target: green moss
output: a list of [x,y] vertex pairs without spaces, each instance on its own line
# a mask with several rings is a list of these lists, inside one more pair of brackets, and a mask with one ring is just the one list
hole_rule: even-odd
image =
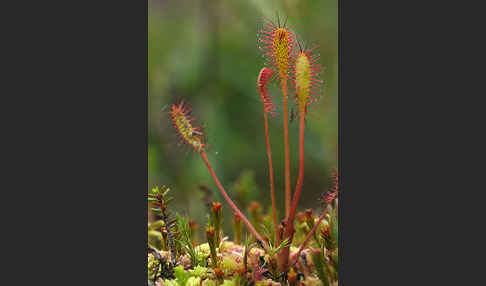
[[163,239],[162,234],[158,231],[153,230],[149,230],[148,233],[148,243],[152,246],[160,250],[161,249],[163,249]]
[[179,285],[177,281],[175,279],[169,280],[168,279],[164,280],[164,282],[165,286],[182,286],[180,285]]
[[219,248],[220,253],[221,252],[225,251],[229,249],[233,246],[234,246],[234,243],[233,242],[225,241],[222,243],[221,244]]
[[157,275],[160,275],[160,270],[159,263],[154,257],[152,254],[149,254],[148,257],[148,266],[147,264],[148,272],[147,270],[148,276],[148,280],[153,280],[157,270]]
[[270,283],[275,283],[274,281],[270,280],[261,280],[263,281],[259,281],[255,283],[255,286],[267,286],[272,284]]
[[214,280],[209,280],[207,279],[202,282],[202,286],[217,286],[217,282]]
[[223,286],[235,286],[235,285],[234,281],[228,280],[224,280],[224,282],[220,285]]
[[229,256],[225,256],[222,260],[221,267],[224,271],[226,275],[232,274],[238,265],[238,264],[233,257]]
[[187,286],[200,286],[200,284],[201,278],[197,277],[191,277],[187,280],[186,285]]
[[190,270],[191,275],[195,277],[203,278],[207,278],[209,276],[209,272],[208,274],[209,269],[205,267],[197,266],[192,270]]
[[297,221],[296,226],[296,230],[292,243],[293,246],[300,246],[304,241],[307,234],[310,230],[306,222],[298,223]]
[[204,243],[196,247],[196,252],[197,252],[203,255],[206,255],[207,258],[210,254],[210,248],[208,243]]
[[312,277],[310,277],[310,276],[305,279],[307,280],[304,280],[304,285],[309,286],[323,286],[323,283],[318,278]]
[[237,274],[235,276],[234,274],[233,281],[235,285],[236,286],[240,286],[241,284],[241,276]]

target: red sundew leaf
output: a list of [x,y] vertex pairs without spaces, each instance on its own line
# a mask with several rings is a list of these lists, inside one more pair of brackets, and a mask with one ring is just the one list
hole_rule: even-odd
[[264,17],[266,22],[263,24],[263,28],[259,32],[259,42],[264,45],[259,47],[266,61],[265,65],[276,72],[276,73],[281,81],[284,77],[288,79],[289,65],[290,59],[294,47],[295,37],[295,33],[286,25],[287,19],[282,26],[280,23],[280,19],[278,19],[278,25]]
[[189,146],[193,148],[198,152],[202,151],[205,146],[206,146],[205,141],[206,142],[203,132],[201,132],[201,128],[197,126],[193,126],[195,119],[190,117],[190,113],[191,109],[189,106],[186,106],[184,101],[182,101],[178,104],[173,104],[169,113],[175,129],[176,129],[181,139],[181,143],[185,143]]

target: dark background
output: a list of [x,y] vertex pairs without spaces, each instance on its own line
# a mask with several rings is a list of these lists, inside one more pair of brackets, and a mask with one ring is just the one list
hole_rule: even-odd
[[[201,225],[205,225],[205,209],[198,186],[204,184],[213,190],[215,200],[223,200],[200,156],[196,152],[187,153],[187,147],[179,147],[176,133],[168,119],[171,104],[182,98],[192,105],[193,113],[205,129],[210,149],[208,156],[217,175],[230,195],[245,212],[249,200],[257,200],[267,209],[270,205],[270,197],[267,160],[261,99],[256,90],[256,79],[264,61],[258,48],[257,35],[264,21],[264,16],[277,23],[277,14],[283,23],[288,16],[288,22],[309,47],[315,44],[319,45],[315,52],[321,55],[320,63],[328,67],[321,77],[325,81],[316,102],[310,108],[305,132],[305,176],[303,193],[299,209],[320,207],[316,201],[320,193],[328,187],[331,171],[338,168],[338,15],[337,0],[311,1],[162,1],[150,0],[149,5],[148,30],[148,82],[149,86],[148,103],[148,147],[149,189],[156,185],[166,185],[172,188],[175,199],[173,207],[175,211],[187,214]],[[284,208],[284,154],[282,105],[282,96],[278,85],[274,84],[270,91],[277,109],[275,116],[270,119],[270,136],[275,174],[277,205],[282,215]],[[294,190],[298,172],[298,119],[290,123],[291,185]],[[238,178],[244,178],[252,187],[244,201],[233,187]],[[231,214],[231,210],[223,203],[225,214]],[[289,107],[294,107],[295,101],[289,100]]]

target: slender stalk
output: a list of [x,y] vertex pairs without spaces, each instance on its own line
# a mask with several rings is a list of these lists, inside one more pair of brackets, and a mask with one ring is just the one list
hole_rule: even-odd
[[281,83],[283,99],[283,104],[284,126],[284,131],[285,153],[285,207],[286,205],[285,212],[285,216],[287,219],[289,215],[290,205],[291,190],[290,183],[290,166],[289,149],[288,118],[288,111],[287,88],[287,77],[283,75]]
[[[288,238],[291,242],[295,231],[294,227],[294,223],[295,215],[302,188],[304,173],[304,138],[305,116],[305,110],[299,110],[300,115],[299,136],[299,174],[293,198],[292,203],[286,223],[282,239]],[[288,263],[290,251],[290,246],[289,246],[282,249],[279,255],[279,269],[283,271],[288,268]]]
[[206,236],[210,250],[210,254],[213,267],[213,268],[217,268],[218,267],[218,263],[216,249],[215,229],[214,226],[209,226],[211,227],[206,228]]
[[241,218],[235,213],[233,217],[234,238],[234,242],[237,244],[241,244],[242,232],[242,227]]
[[238,214],[245,223],[254,236],[260,241],[262,245],[265,250],[269,250],[265,242],[241,211],[240,211],[234,203],[230,198],[224,189],[217,177],[209,162],[206,152],[205,152],[203,148],[200,153],[201,156],[203,160],[206,164],[217,186],[225,199],[234,211],[234,212]]
[[289,214],[289,222],[293,223],[302,188],[304,175],[304,139],[305,117],[305,111],[300,113],[300,117],[299,136],[299,174],[295,190],[294,195],[292,199],[292,203]]
[[300,247],[298,251],[296,256],[296,260],[292,263],[291,267],[295,265],[297,263],[298,259],[299,256],[303,249],[304,249],[315,232],[320,224],[327,213],[327,205],[326,207],[320,216],[317,223],[315,223],[315,224],[306,237],[304,241]]
[[271,195],[272,209],[273,219],[274,229],[276,240],[276,244],[280,244],[280,239],[278,235],[278,219],[276,209],[275,193],[274,188],[274,183],[273,166],[272,162],[271,149],[269,137],[268,118],[267,114],[264,109],[265,134],[267,147],[267,153],[269,168],[270,185],[271,191]]

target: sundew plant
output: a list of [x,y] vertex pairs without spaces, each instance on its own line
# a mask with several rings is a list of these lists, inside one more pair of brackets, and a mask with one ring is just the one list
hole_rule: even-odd
[[[172,200],[170,186],[154,187],[148,195],[149,208],[159,219],[148,224],[148,285],[194,286],[287,285],[338,285],[338,204],[339,178],[336,171],[330,179],[331,185],[326,191],[315,195],[315,199],[321,203],[321,210],[308,209],[303,212],[297,212],[302,192],[306,192],[303,187],[305,173],[304,146],[306,123],[308,112],[321,94],[322,74],[326,69],[320,62],[320,55],[316,53],[317,45],[310,46],[284,21],[278,17],[275,21],[267,19],[258,34],[259,47],[266,63],[255,74],[255,80],[247,83],[255,85],[255,95],[261,102],[261,113],[253,115],[262,118],[261,131],[265,134],[266,152],[268,167],[268,194],[272,206],[264,206],[254,201],[249,204],[246,214],[232,199],[221,182],[207,155],[208,147],[206,134],[192,114],[189,102],[180,99],[165,111],[181,141],[192,152],[191,156],[200,156],[225,202],[208,201],[207,223],[204,227],[204,237],[195,237],[198,226],[193,219],[172,213],[170,205]],[[269,121],[276,120],[276,102],[282,105],[284,159],[284,178],[275,178],[270,135],[280,130],[271,130]],[[289,100],[297,105],[298,131],[298,176],[294,186],[291,181],[289,134]],[[222,225],[226,219],[233,227],[233,233],[224,233]],[[276,196],[284,197],[285,209],[277,210]],[[272,83],[278,86],[279,95],[270,96],[269,87]],[[276,189],[275,184],[276,179],[283,179],[285,187],[282,191]],[[244,177],[236,188],[245,182]],[[264,209],[269,210],[268,214],[264,214]]]

